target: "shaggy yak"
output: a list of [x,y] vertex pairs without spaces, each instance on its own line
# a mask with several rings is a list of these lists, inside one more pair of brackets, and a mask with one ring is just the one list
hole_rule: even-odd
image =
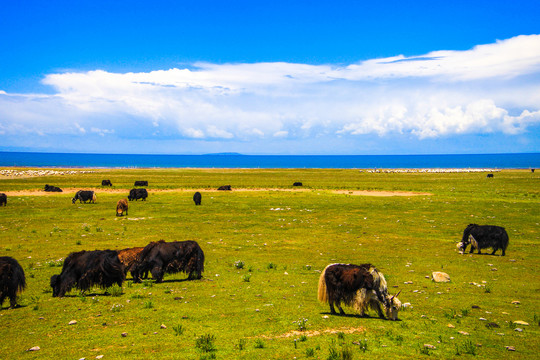
[[93,203],[97,200],[97,197],[94,191],[79,190],[72,199],[72,203],[75,204],[75,203],[78,199],[80,203],[82,202],[86,203],[86,201],[89,201]]
[[326,267],[319,278],[318,295],[319,301],[329,303],[332,314],[336,314],[334,304],[337,306],[341,315],[345,314],[340,305],[341,302],[349,306],[353,306],[359,312],[361,316],[365,316],[365,311],[369,308],[375,309],[380,317],[384,319],[385,315],[381,309],[381,303],[384,307],[388,318],[392,320],[397,320],[398,312],[401,306],[401,304],[396,295],[392,296],[388,294],[387,285],[385,278],[373,265],[369,264],[354,265],[350,264],[331,264]]
[[7,257],[0,257],[0,308],[6,298],[10,298],[10,307],[13,308],[17,306],[16,301],[17,293],[22,291],[26,288],[25,274],[19,263],[13,258],[5,256]]
[[148,186],[148,181],[135,181],[134,186]]
[[303,186],[302,182],[295,182],[294,181],[293,186]]
[[157,242],[152,242],[144,248],[135,264],[132,267],[131,271],[134,282],[140,282],[140,275],[148,271],[152,274],[152,278],[158,283],[163,281],[163,277],[165,273],[174,273],[183,272],[188,274],[188,280],[195,279],[200,279],[204,270],[204,253],[196,241],[166,242],[161,240]]
[[509,242],[509,238],[507,232],[503,227],[488,225],[469,224],[463,232],[462,242],[458,243],[458,248],[464,253],[469,243],[471,246],[470,253],[473,253],[474,249],[478,249],[478,254],[481,254],[481,249],[492,247],[493,250],[491,254],[493,256],[498,249],[502,249],[502,256],[505,256],[505,251]]
[[193,197],[193,201],[195,202],[195,205],[201,205],[202,196],[200,192],[196,192]]
[[217,190],[223,190],[228,191],[232,190],[231,187],[231,185],[222,185],[224,186],[220,186]]
[[123,216],[124,210],[127,216],[128,214],[128,201],[125,199],[120,199],[119,201],[118,199],[116,210],[116,216]]
[[0,193],[0,206],[7,206],[7,195],[4,193]]
[[53,186],[46,184],[44,187],[44,191],[47,192],[64,192],[59,187]]
[[124,273],[126,276],[128,271],[133,271],[133,266],[137,261],[140,255],[144,248],[145,247],[135,247],[133,248],[129,248],[117,251],[119,260],[122,264]]
[[83,251],[71,253],[64,261],[62,271],[60,275],[54,275],[51,277],[50,284],[53,289],[53,297],[62,297],[74,287],[84,291],[96,286],[106,289],[116,283],[120,287],[125,278],[122,265],[115,250],[96,250],[94,251]]
[[107,179],[108,180],[102,180],[102,186],[112,186],[112,185],[111,181]]
[[131,188],[130,193],[128,196],[128,200],[131,201],[141,199],[144,201],[148,197],[148,193],[146,189],[142,188],[135,188],[137,189],[132,189]]

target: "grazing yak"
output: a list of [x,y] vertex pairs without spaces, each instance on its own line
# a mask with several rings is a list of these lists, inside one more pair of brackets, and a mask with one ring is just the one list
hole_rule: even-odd
[[201,205],[202,196],[200,192],[196,192],[193,197],[193,201],[195,202],[195,205]]
[[350,264],[332,264],[327,266],[321,274],[319,279],[318,292],[318,297],[319,301],[328,303],[332,314],[336,314],[334,304],[337,306],[341,315],[345,314],[340,305],[343,301],[344,305],[353,306],[360,311],[360,315],[365,316],[365,311],[369,308],[377,309],[379,317],[386,318],[380,307],[381,303],[386,311],[386,316],[392,320],[397,320],[397,315],[401,304],[396,296],[389,296],[387,288],[387,284],[383,274],[378,271],[373,265],[369,264],[354,265]]
[[295,182],[294,181],[293,186],[303,186],[302,182]]
[[26,286],[25,274],[21,266],[14,258],[5,256],[6,257],[0,257],[0,308],[3,304],[5,299],[9,297],[10,303],[10,307],[12,308],[16,307],[16,303],[17,293],[23,291]]
[[489,173],[488,175],[487,173],[487,178],[492,178],[495,176],[491,173]]
[[0,193],[0,206],[7,206],[7,195],[4,193]]
[[197,242],[193,241],[167,242],[161,240],[157,242],[152,242],[145,247],[139,256],[131,271],[134,282],[140,282],[140,275],[148,271],[152,274],[152,278],[158,283],[163,281],[163,277],[165,273],[174,273],[183,272],[188,274],[188,280],[195,279],[200,279],[204,270],[204,254]]
[[136,189],[131,189],[129,194],[128,199],[130,201],[141,199],[144,201],[148,197],[148,193],[146,189],[142,188],[138,188]]
[[89,202],[95,203],[97,197],[94,191],[91,191],[79,190],[75,195],[72,201],[73,205],[78,199],[80,203],[82,202],[86,203],[86,201],[91,201]]
[[51,186],[47,184],[46,184],[44,188],[44,191],[47,192],[64,192],[60,188],[55,186]]
[[125,199],[120,199],[119,201],[118,199],[116,210],[116,216],[122,216],[124,215],[123,213],[125,212],[127,216],[128,214],[128,201]]
[[217,190],[225,190],[229,191],[232,190],[231,187],[231,185],[222,185],[224,186],[220,186]]
[[145,247],[136,247],[132,248],[129,248],[117,251],[119,259],[123,267],[124,275],[126,275],[128,271],[133,271],[132,267],[137,261],[140,255],[144,248]]
[[509,242],[509,238],[505,228],[491,225],[485,225],[469,224],[463,232],[462,242],[458,243],[458,248],[464,253],[469,243],[471,246],[470,253],[473,253],[474,249],[478,249],[478,254],[481,254],[481,249],[492,247],[493,250],[491,254],[493,256],[498,249],[502,249],[502,256],[505,256],[505,252]]
[[102,181],[101,185],[104,186],[112,186],[112,185],[111,181],[107,179],[108,180],[102,180]]
[[134,186],[148,186],[148,181],[135,181]]
[[96,250],[94,251],[83,251],[71,253],[64,261],[62,271],[60,275],[54,275],[51,277],[50,284],[53,289],[53,297],[62,297],[74,287],[84,291],[88,290],[94,286],[98,286],[104,289],[116,284],[121,287],[125,278],[123,266],[119,259],[116,251],[110,250]]

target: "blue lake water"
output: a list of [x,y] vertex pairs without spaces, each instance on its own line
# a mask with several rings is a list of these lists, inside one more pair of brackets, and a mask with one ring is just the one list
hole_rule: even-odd
[[0,152],[0,166],[47,167],[139,168],[335,168],[384,169],[461,168],[491,168],[498,169],[521,168],[540,168],[540,153],[489,154],[457,155],[234,155],[143,155],[56,153],[8,152]]

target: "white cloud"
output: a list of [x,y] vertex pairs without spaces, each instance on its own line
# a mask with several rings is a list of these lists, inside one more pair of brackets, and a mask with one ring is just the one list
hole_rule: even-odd
[[468,134],[519,134],[540,123],[540,83],[534,80],[540,76],[540,34],[517,37],[463,51],[435,51],[421,56],[374,59],[345,66],[294,64],[288,63],[220,64],[198,63],[191,69],[158,70],[145,73],[112,73],[100,70],[47,75],[43,82],[56,90],[54,95],[30,94],[10,94],[0,90],[0,131],[9,135],[37,134],[78,134],[141,139],[177,138],[222,140],[243,142],[264,139],[284,139],[301,141],[305,138],[374,135],[383,137],[393,134],[416,137],[421,139]]

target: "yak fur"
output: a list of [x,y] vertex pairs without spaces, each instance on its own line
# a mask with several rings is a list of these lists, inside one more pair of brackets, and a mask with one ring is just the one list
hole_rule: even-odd
[[133,267],[132,273],[134,282],[140,282],[140,276],[148,271],[152,274],[152,278],[158,283],[163,281],[163,277],[165,273],[174,273],[183,272],[188,274],[188,280],[195,279],[200,279],[204,270],[204,254],[197,242],[193,241],[167,242],[161,240],[157,242],[152,242],[145,247]]
[[116,283],[120,288],[125,278],[123,268],[116,251],[110,250],[97,250],[93,251],[83,251],[71,253],[64,261],[62,271],[60,275],[52,275],[50,284],[53,289],[53,297],[62,297],[74,287],[79,289],[85,291],[95,286],[105,289]]
[[471,254],[476,249],[478,250],[478,254],[481,254],[481,249],[488,248],[493,248],[491,255],[494,255],[497,250],[502,249],[502,256],[504,256],[509,243],[509,238],[507,232],[503,227],[490,225],[485,225],[469,224],[464,231],[460,247],[460,251],[464,252],[469,244],[471,245],[470,252]]
[[25,272],[15,258],[4,256],[6,257],[0,257],[0,308],[6,298],[9,298],[10,302],[10,307],[14,308],[16,305],[17,293],[22,292],[26,286]]

